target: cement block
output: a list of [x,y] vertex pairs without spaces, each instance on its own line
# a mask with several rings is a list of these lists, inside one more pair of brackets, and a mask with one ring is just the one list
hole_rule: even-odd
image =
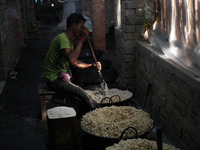
[[126,71],[125,76],[125,78],[128,79],[129,78],[133,80],[135,78],[135,74],[134,70],[126,70],[125,73]]
[[134,85],[134,81],[132,77],[131,79],[125,79],[125,83],[127,86],[131,86]]
[[144,6],[144,2],[141,0],[124,0],[126,1],[122,1],[122,7],[124,7],[126,9],[130,9],[142,7],[141,8]]
[[131,62],[127,63],[123,63],[122,66],[125,70],[134,70],[136,66],[135,66],[134,62]]
[[136,16],[136,9],[125,9],[124,12],[124,17],[127,17]]
[[135,32],[141,33],[142,31],[144,26],[142,25],[135,25]]
[[126,41],[131,40],[136,40],[141,38],[139,37],[141,37],[139,33],[124,33],[123,35],[123,39]]
[[125,33],[135,33],[136,32],[136,28],[135,25],[124,25],[123,24],[122,29]]
[[132,16],[134,17],[125,17],[122,19],[122,23],[126,24],[127,25],[143,25],[144,23],[144,18],[142,17],[138,17],[134,16],[136,17]]
[[139,17],[144,17],[145,13],[144,15],[144,11],[143,8],[136,8],[136,16]]
[[124,47],[126,51],[126,54],[134,54],[135,50],[136,42],[134,41],[124,41]]

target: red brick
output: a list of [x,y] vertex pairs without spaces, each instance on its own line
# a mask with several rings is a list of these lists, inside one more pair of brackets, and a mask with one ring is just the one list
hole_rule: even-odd
[[89,6],[90,5],[90,1],[82,1],[82,5],[85,6]]
[[124,2],[124,8],[127,9],[128,9],[128,3]]
[[99,10],[104,10],[104,6],[100,5],[93,5],[92,8],[94,11]]
[[94,47],[97,49],[105,50],[106,46],[104,45],[106,45],[105,38],[105,15],[104,0],[93,0],[92,2],[93,18],[93,33],[94,43]]

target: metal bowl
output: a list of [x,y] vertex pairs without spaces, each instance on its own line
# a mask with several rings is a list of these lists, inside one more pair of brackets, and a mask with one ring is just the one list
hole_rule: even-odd
[[[120,95],[115,95],[111,97],[106,97],[102,99],[100,105],[99,103],[99,107],[111,106],[113,105],[118,106],[122,106],[129,105],[129,102],[133,103],[131,104],[135,106],[137,105],[135,104],[134,103],[133,97],[133,95],[129,98],[125,100],[121,101],[120,97],[118,96]],[[116,84],[109,85],[108,83],[108,87],[109,89],[112,88],[116,88],[120,90],[128,90],[125,86],[121,86]],[[93,86],[88,86],[84,88],[87,90],[95,91],[101,88],[101,86],[99,85],[91,85]],[[112,97],[118,97],[119,101],[118,102],[114,102],[112,101]]]
[[[147,131],[141,135],[138,135],[138,133],[135,127],[133,126],[128,126],[124,129],[123,130],[120,135],[120,136],[115,138],[111,137],[100,136],[95,134],[93,134],[85,130],[82,126],[82,124],[80,124],[80,127],[83,132],[87,135],[92,138],[95,138],[97,140],[102,140],[109,143],[113,143],[111,142],[115,143],[121,140],[122,139],[128,139],[139,138],[137,137],[142,138],[146,138],[149,133],[151,132],[155,125],[155,121],[153,121],[153,125],[152,128],[151,128]],[[128,131],[131,130],[131,135],[133,136],[127,137],[123,135],[125,135],[127,131]],[[84,116],[82,116],[82,119],[80,120],[82,120]],[[151,118],[153,117],[149,117],[153,120],[155,120]]]

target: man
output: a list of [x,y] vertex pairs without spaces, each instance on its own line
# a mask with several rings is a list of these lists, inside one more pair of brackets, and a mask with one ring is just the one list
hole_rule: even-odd
[[[51,43],[44,62],[44,67],[42,75],[42,77],[46,82],[49,87],[55,90],[58,90],[63,91],[69,94],[72,94],[77,96],[82,100],[84,100],[91,108],[95,108],[99,105],[94,101],[90,99],[90,98],[82,88],[70,82],[70,70],[69,65],[73,65],[75,67],[82,68],[80,69],[88,68],[93,66],[97,68],[99,70],[101,70],[101,63],[97,61],[97,64],[87,64],[79,61],[78,58],[80,54],[82,47],[83,43],[87,37],[89,32],[88,33],[88,29],[84,26],[86,19],[81,15],[76,13],[72,13],[67,19],[67,30],[64,32],[58,35],[53,39]],[[77,40],[75,48],[72,42],[75,40],[75,39]]]

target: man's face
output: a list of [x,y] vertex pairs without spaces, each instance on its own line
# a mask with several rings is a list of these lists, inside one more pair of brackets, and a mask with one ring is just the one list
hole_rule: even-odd
[[74,29],[75,36],[79,36],[82,31],[84,28],[84,21],[79,22],[81,23],[75,24]]

